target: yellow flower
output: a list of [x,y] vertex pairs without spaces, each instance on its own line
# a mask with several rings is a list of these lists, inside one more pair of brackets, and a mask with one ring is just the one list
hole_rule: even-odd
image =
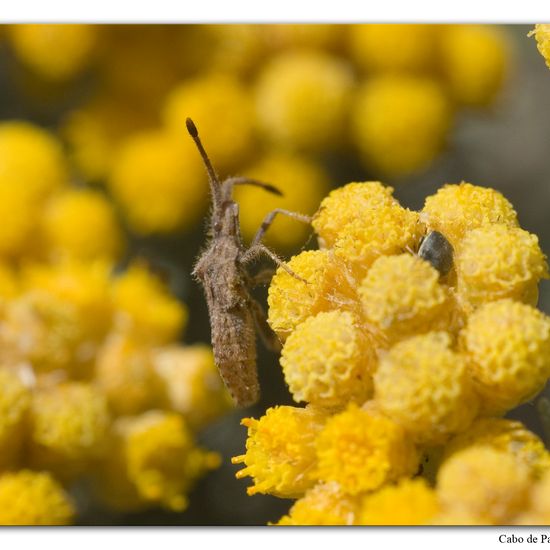
[[537,236],[517,227],[510,227],[494,223],[469,231],[462,240],[455,254],[455,264],[457,275],[457,295],[462,308],[467,312],[484,303],[504,298],[509,298],[535,305],[538,297],[538,284],[541,278],[548,278],[548,267],[546,258],[540,248]]
[[356,495],[363,491],[375,490],[385,484],[414,474],[419,464],[419,458],[417,450],[401,426],[376,411],[359,409],[356,404],[350,404],[345,411],[329,418],[316,441],[318,463],[314,475],[324,482],[337,481],[346,494]]
[[482,445],[468,448],[453,455],[442,465],[437,477],[437,492],[443,511],[449,514],[467,515],[477,519],[478,523],[491,524],[508,524],[515,515],[524,510],[527,505],[530,485],[530,477],[528,468],[509,453]]
[[359,310],[358,300],[345,266],[327,250],[303,251],[292,258],[287,265],[298,278],[279,267],[272,279],[269,289],[268,300],[269,307],[268,320],[271,327],[283,342],[293,330],[308,317],[323,311],[328,311],[340,308],[354,310]]
[[[313,214],[329,187],[328,178],[321,165],[304,157],[280,152],[274,152],[265,156],[248,169],[242,172],[247,176],[272,184],[283,193],[282,197],[267,193],[265,190],[247,186],[238,186],[235,190],[235,200],[239,203],[241,230],[245,239],[251,240],[259,229],[266,215],[276,208],[280,208],[307,215]],[[279,213],[273,224],[266,233],[264,241],[275,248],[291,248],[304,242],[311,231],[309,225]]]
[[30,392],[15,369],[3,367],[0,370],[0,469],[12,467],[18,462],[21,446],[26,436],[26,429],[27,415],[30,405]]
[[355,520],[357,505],[356,499],[345,494],[336,482],[319,483],[307,491],[304,496],[295,502],[291,508],[288,515],[283,516],[276,525],[315,526],[353,525]]
[[115,199],[119,204],[132,230],[139,234],[163,233],[188,229],[200,219],[206,207],[208,188],[198,152],[193,149],[191,142],[182,135],[182,125],[177,136],[158,130],[143,131],[130,136],[120,147],[113,162],[107,183]]
[[378,182],[353,182],[331,191],[322,201],[319,210],[315,215],[312,224],[319,238],[321,247],[332,247],[340,236],[343,230],[351,223],[357,220],[368,220],[380,207],[398,205],[397,200],[393,198],[393,188]]
[[116,259],[122,251],[123,237],[112,205],[101,193],[87,189],[73,189],[53,197],[48,204],[43,215],[43,229],[45,233],[46,244],[54,257],[66,255],[87,260],[102,257],[109,259]]
[[457,452],[474,445],[485,445],[515,456],[518,461],[527,466],[534,477],[539,478],[550,469],[550,453],[545,447],[544,443],[537,435],[526,428],[521,422],[503,418],[479,418],[465,431],[457,435],[446,444],[442,461]]
[[424,72],[433,68],[436,60],[436,40],[439,34],[438,25],[404,24],[358,24],[349,26],[349,47],[352,58],[361,68],[368,72]]
[[115,438],[110,452],[98,472],[98,492],[108,506],[121,511],[139,510],[159,504],[172,511],[183,511],[188,505],[187,494],[197,479],[206,472],[219,466],[220,459],[216,453],[206,451],[197,447],[183,417],[175,413],[151,410],[137,417],[125,417],[117,420],[113,427]]
[[374,376],[376,402],[382,411],[405,428],[418,443],[434,445],[443,443],[450,435],[463,431],[472,421],[478,411],[478,404],[472,390],[464,358],[451,350],[451,336],[443,332],[433,332],[403,341],[391,348],[388,353],[381,358],[379,366]]
[[96,47],[96,29],[94,25],[71,24],[18,24],[9,26],[11,43],[18,58],[33,71],[42,77],[54,81],[64,81],[73,78],[83,71],[88,65]]
[[550,24],[536,24],[534,30],[530,32],[530,36],[534,34],[537,44],[537,48],[544,58],[548,67],[550,68]]
[[111,410],[117,415],[136,414],[161,404],[164,396],[163,385],[158,375],[155,371],[153,361],[153,351],[149,344],[137,340],[127,335],[115,334],[108,337],[98,353],[96,361],[95,380],[108,399]]
[[318,314],[301,323],[286,341],[282,351],[281,363],[286,381],[295,401],[305,401],[317,406],[332,408],[342,408],[350,401],[363,402],[372,394],[372,380],[371,375],[376,365],[375,351],[367,334],[361,329],[359,321],[349,312],[337,310]]
[[448,85],[450,94],[457,103],[470,106],[486,106],[493,102],[508,75],[510,54],[507,38],[502,30],[495,26],[479,25],[448,25],[440,35],[441,66]]
[[118,329],[155,344],[165,344],[179,337],[186,326],[188,315],[187,308],[171,294],[160,278],[150,271],[145,265],[135,263],[113,281],[112,290],[114,305],[116,312],[115,324]]
[[33,395],[30,419],[31,428],[29,452],[30,464],[37,469],[44,469],[52,472],[63,480],[71,479],[82,473],[106,450],[107,434],[110,422],[106,399],[100,391],[88,384],[75,382],[67,382],[54,387],[41,389]]
[[543,478],[533,485],[530,491],[529,505],[523,514],[518,517],[514,523],[522,525],[546,525],[550,524],[550,471],[547,471]]
[[425,169],[429,165],[444,146],[445,138],[452,121],[452,111],[445,93],[438,82],[427,78],[402,75],[385,75],[371,78],[357,91],[352,110],[352,138],[366,167],[374,168],[383,173],[397,177]]
[[266,414],[258,420],[247,417],[240,422],[248,428],[248,438],[246,444],[246,453],[231,459],[234,464],[244,463],[245,467],[237,473],[237,478],[248,476],[253,477],[254,485],[247,489],[248,494],[264,493],[286,498],[299,498],[315,484],[314,470],[316,462],[315,440],[325,421],[325,414],[314,408],[299,408],[288,406],[278,406],[267,410]]
[[215,365],[212,350],[209,346],[200,344],[189,346],[181,346],[175,345],[155,350],[153,356],[153,363],[155,371],[163,383],[168,406],[184,416],[192,428],[199,428],[216,419],[232,407],[232,401],[219,375]]
[[357,280],[363,279],[377,258],[401,253],[406,250],[415,250],[425,230],[419,220],[417,213],[396,205],[390,206],[380,206],[367,217],[355,219],[343,228],[334,246],[334,252],[336,256],[341,258],[347,263]]
[[467,324],[461,334],[461,342],[469,361],[469,368],[476,385],[476,390],[481,396],[484,410],[491,413],[498,413],[506,411],[530,399],[543,388],[550,375],[550,319],[540,311],[528,305],[507,299],[485,304],[469,316]]
[[214,72],[209,74],[204,74],[192,79],[187,80],[172,90],[166,100],[163,113],[163,119],[167,130],[173,134],[173,140],[190,140],[184,133],[186,117],[193,118],[212,163],[221,174],[233,170],[247,160],[254,147],[254,121],[252,99],[248,90],[235,77],[228,74]]
[[282,53],[272,58],[259,75],[256,90],[256,105],[258,125],[267,138],[287,149],[317,152],[338,147],[343,140],[349,99],[353,84],[353,76],[349,66],[342,60],[320,51],[313,51],[297,49]]
[[447,184],[442,187],[433,195],[426,198],[424,207],[420,215],[422,220],[430,230],[436,230],[443,234],[456,249],[466,232],[490,224],[498,223],[512,227],[518,227],[517,214],[509,201],[499,192],[493,189],[462,182],[458,184]]
[[22,470],[17,472],[6,473],[0,476],[0,525],[17,525],[21,526],[40,525],[68,525],[72,523],[75,513],[74,506],[69,497],[48,472],[34,472],[27,470]]
[[362,525],[429,525],[439,510],[438,500],[435,491],[427,485],[424,479],[420,478],[400,480],[396,485],[388,485],[375,492],[370,494],[363,498],[357,517],[357,524]]
[[427,262],[408,253],[394,256],[381,256],[375,261],[360,285],[358,291],[363,307],[365,319],[369,324],[369,328],[384,342],[393,342],[415,334],[446,327],[449,323],[449,316],[451,305],[448,292],[444,286],[439,283],[439,273]]

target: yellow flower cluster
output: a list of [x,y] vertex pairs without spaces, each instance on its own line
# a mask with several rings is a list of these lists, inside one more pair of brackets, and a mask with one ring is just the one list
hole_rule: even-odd
[[[541,489],[550,470],[550,454],[541,440],[520,423],[500,416],[538,394],[550,377],[550,319],[535,307],[538,281],[548,275],[547,263],[535,236],[520,228],[513,207],[498,191],[465,183],[447,185],[427,199],[420,213],[399,206],[390,189],[377,182],[353,183],[331,192],[322,202],[313,222],[322,248],[298,253],[288,264],[296,277],[279,267],[269,287],[269,322],[283,344],[280,366],[295,402],[306,402],[306,407],[274,407],[258,420],[244,419],[248,432],[245,454],[234,460],[247,466],[236,475],[252,477],[254,485],[248,491],[298,499],[280,525],[343,524],[379,525],[444,524],[507,524],[549,514]],[[442,270],[436,258],[446,252],[426,236],[435,231],[446,237],[454,255],[450,271]]]
[[[492,26],[472,25],[357,24],[349,25],[10,25],[4,35],[15,57],[24,66],[31,81],[56,90],[88,77],[96,81],[95,92],[65,115],[60,127],[79,173],[86,179],[105,184],[132,232],[143,235],[191,230],[207,211],[207,187],[204,171],[185,131],[185,119],[190,116],[197,124],[212,160],[222,177],[239,174],[273,181],[284,193],[284,198],[266,196],[266,192],[242,186],[238,192],[244,238],[251,239],[268,210],[283,208],[311,215],[327,190],[327,155],[344,160],[351,152],[367,171],[398,178],[426,169],[444,148],[457,110],[470,106],[485,108],[496,100],[510,69],[509,42],[504,33]],[[291,250],[305,240],[305,228],[289,229],[293,221],[277,220],[272,230],[272,244]],[[61,223],[52,221],[54,235]]]
[[530,36],[534,35],[537,43],[537,47],[539,51],[544,58],[548,67],[550,67],[550,24],[536,24],[534,30],[528,35]]
[[69,186],[67,164],[61,145],[50,133],[25,122],[0,123],[0,194],[6,197],[5,230],[0,237],[0,525],[67,524],[78,518],[78,510],[69,494],[84,479],[94,480],[86,485],[98,488],[97,495],[85,495],[125,512],[158,506],[180,511],[187,507],[187,496],[197,479],[219,464],[219,456],[198,446],[195,433],[231,407],[230,400],[217,373],[211,349],[205,345],[186,346],[180,342],[188,317],[187,309],[145,263],[134,260],[123,269],[117,262],[124,248],[123,234],[112,205],[99,190]]

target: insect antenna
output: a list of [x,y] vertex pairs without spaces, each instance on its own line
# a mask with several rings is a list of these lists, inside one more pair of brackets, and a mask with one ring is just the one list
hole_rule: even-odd
[[221,200],[221,183],[219,178],[215,171],[200,139],[197,128],[191,118],[186,118],[186,125],[188,132],[194,141],[199,152],[208,174],[211,190],[214,208],[216,209],[220,206]]

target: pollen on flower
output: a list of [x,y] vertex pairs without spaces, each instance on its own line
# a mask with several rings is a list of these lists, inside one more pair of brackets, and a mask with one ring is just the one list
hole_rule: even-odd
[[342,261],[334,257],[331,251],[325,250],[303,251],[290,259],[287,265],[301,280],[279,267],[271,281],[268,297],[269,310],[268,319],[270,325],[283,342],[295,328],[308,317],[323,311],[328,311],[341,308],[354,311],[360,308],[352,280]]
[[354,525],[358,503],[356,498],[344,493],[336,481],[328,483],[319,483],[307,491],[304,496],[295,502],[287,515],[283,516],[276,525],[317,526]]
[[474,418],[478,409],[477,399],[473,392],[467,370],[465,358],[451,349],[451,335],[443,332],[432,332],[402,341],[390,349],[388,353],[381,358],[379,366],[374,376],[376,402],[382,411],[405,428],[418,443],[430,445],[442,444],[451,435],[462,431],[467,428]]
[[394,189],[379,182],[353,182],[331,191],[322,201],[318,211],[315,215],[312,224],[323,247],[332,247],[348,224],[356,220],[368,220],[380,207],[398,205],[397,201],[392,195]]
[[413,443],[400,425],[375,410],[364,410],[351,403],[346,410],[329,418],[316,441],[318,463],[314,474],[324,482],[334,481],[339,483],[343,491],[351,495],[356,495],[363,491],[375,490],[385,484],[414,474],[419,464],[419,455]]
[[546,448],[543,441],[534,433],[529,430],[519,421],[503,418],[488,417],[478,419],[465,431],[452,438],[445,446],[442,461],[447,459],[455,453],[475,445],[484,445],[515,456],[518,461],[528,467],[534,478],[539,478],[550,469],[550,453]]
[[538,297],[538,284],[541,278],[548,278],[548,267],[546,258],[540,248],[537,236],[517,227],[509,227],[499,224],[491,224],[467,232],[455,253],[455,264],[457,276],[457,293],[460,304],[467,311],[489,301],[508,298],[535,305]]
[[438,498],[435,491],[421,478],[399,480],[398,484],[385,486],[378,490],[363,497],[357,516],[357,525],[426,525],[431,524],[432,520],[439,510]]
[[298,326],[285,342],[280,360],[286,382],[296,402],[304,401],[317,406],[332,408],[342,408],[350,401],[361,403],[372,395],[372,373],[376,366],[376,358],[374,346],[367,333],[361,329],[359,321],[351,312],[337,311],[323,312],[309,318]]
[[13,526],[48,525],[68,525],[72,523],[75,513],[74,505],[59,483],[48,472],[35,472],[28,470],[21,470],[17,472],[4,473],[0,478],[0,525]]
[[401,254],[394,256],[381,256],[375,261],[360,285],[358,290],[363,308],[363,314],[372,331],[383,341],[392,342],[417,333],[446,328],[450,321],[451,303],[449,294],[445,287],[439,283],[439,272],[427,262],[410,254]]
[[73,382],[69,382],[49,388],[43,388],[34,393],[31,405],[29,455],[30,464],[36,469],[43,469],[53,472],[61,479],[68,480],[83,472],[106,450],[107,434],[111,422],[105,397],[100,391],[88,384]]
[[444,146],[446,134],[452,123],[452,111],[450,103],[440,83],[429,78],[405,75],[396,75],[388,74],[371,78],[357,90],[352,111],[352,139],[366,167],[373,167],[383,173],[396,177],[424,169],[429,165]]
[[528,467],[518,461],[514,455],[488,446],[479,445],[471,447],[458,452],[450,457],[440,468],[437,478],[437,492],[443,511],[451,515],[455,513],[476,518],[479,522],[492,525],[510,523],[513,517],[527,507],[531,479]]
[[550,24],[536,24],[534,29],[531,34],[534,34],[537,43],[537,47],[539,51],[544,58],[548,67],[550,68]]
[[282,53],[272,59],[264,68],[258,79],[256,90],[256,109],[258,124],[265,135],[273,142],[293,149],[317,152],[338,147],[344,135],[348,102],[353,85],[353,73],[344,60],[323,52],[303,50],[296,50]]
[[478,228],[485,225],[498,223],[512,227],[518,227],[517,215],[511,203],[499,192],[493,189],[463,182],[459,184],[447,184],[442,187],[434,194],[426,198],[420,217],[429,230],[439,231],[450,241],[453,246],[457,247],[467,231]]
[[474,380],[477,393],[481,396],[484,410],[493,413],[506,411],[529,399],[542,390],[550,374],[550,319],[540,311],[529,305],[507,299],[485,304],[469,316],[467,324],[460,336],[463,349],[469,360],[468,367]]
[[248,429],[248,435],[245,454],[233,458],[232,463],[237,464],[244,463],[245,467],[236,474],[239,479],[250,475],[255,484],[247,489],[248,494],[266,493],[285,498],[299,498],[310,488],[314,486],[317,480],[314,474],[316,459],[315,441],[325,421],[325,414],[314,408],[299,408],[288,406],[278,406],[267,410],[266,414],[258,420],[251,418],[246,418],[241,421]]

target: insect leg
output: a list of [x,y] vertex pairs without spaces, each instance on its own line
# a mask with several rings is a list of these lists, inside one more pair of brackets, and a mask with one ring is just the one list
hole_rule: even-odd
[[255,259],[259,256],[263,254],[268,256],[280,267],[285,270],[288,274],[297,279],[307,284],[307,281],[298,275],[288,267],[288,265],[273,252],[267,247],[263,243],[258,243],[249,247],[246,251],[241,258],[241,262],[245,264]]
[[267,191],[280,196],[283,196],[283,194],[279,189],[272,185],[252,178],[237,176],[239,177],[232,177],[225,180],[222,185],[223,187],[224,196],[229,199],[232,194],[232,190],[235,185],[250,185],[260,187]]
[[307,224],[310,224],[312,220],[312,217],[290,211],[278,208],[268,213],[253,239],[251,243],[251,247],[253,247],[259,243],[263,237],[266,232],[273,222],[277,214],[282,214]]
[[250,300],[250,305],[257,331],[264,345],[270,350],[276,352],[280,352],[281,348],[281,344],[278,338],[269,325],[263,308],[252,296]]

